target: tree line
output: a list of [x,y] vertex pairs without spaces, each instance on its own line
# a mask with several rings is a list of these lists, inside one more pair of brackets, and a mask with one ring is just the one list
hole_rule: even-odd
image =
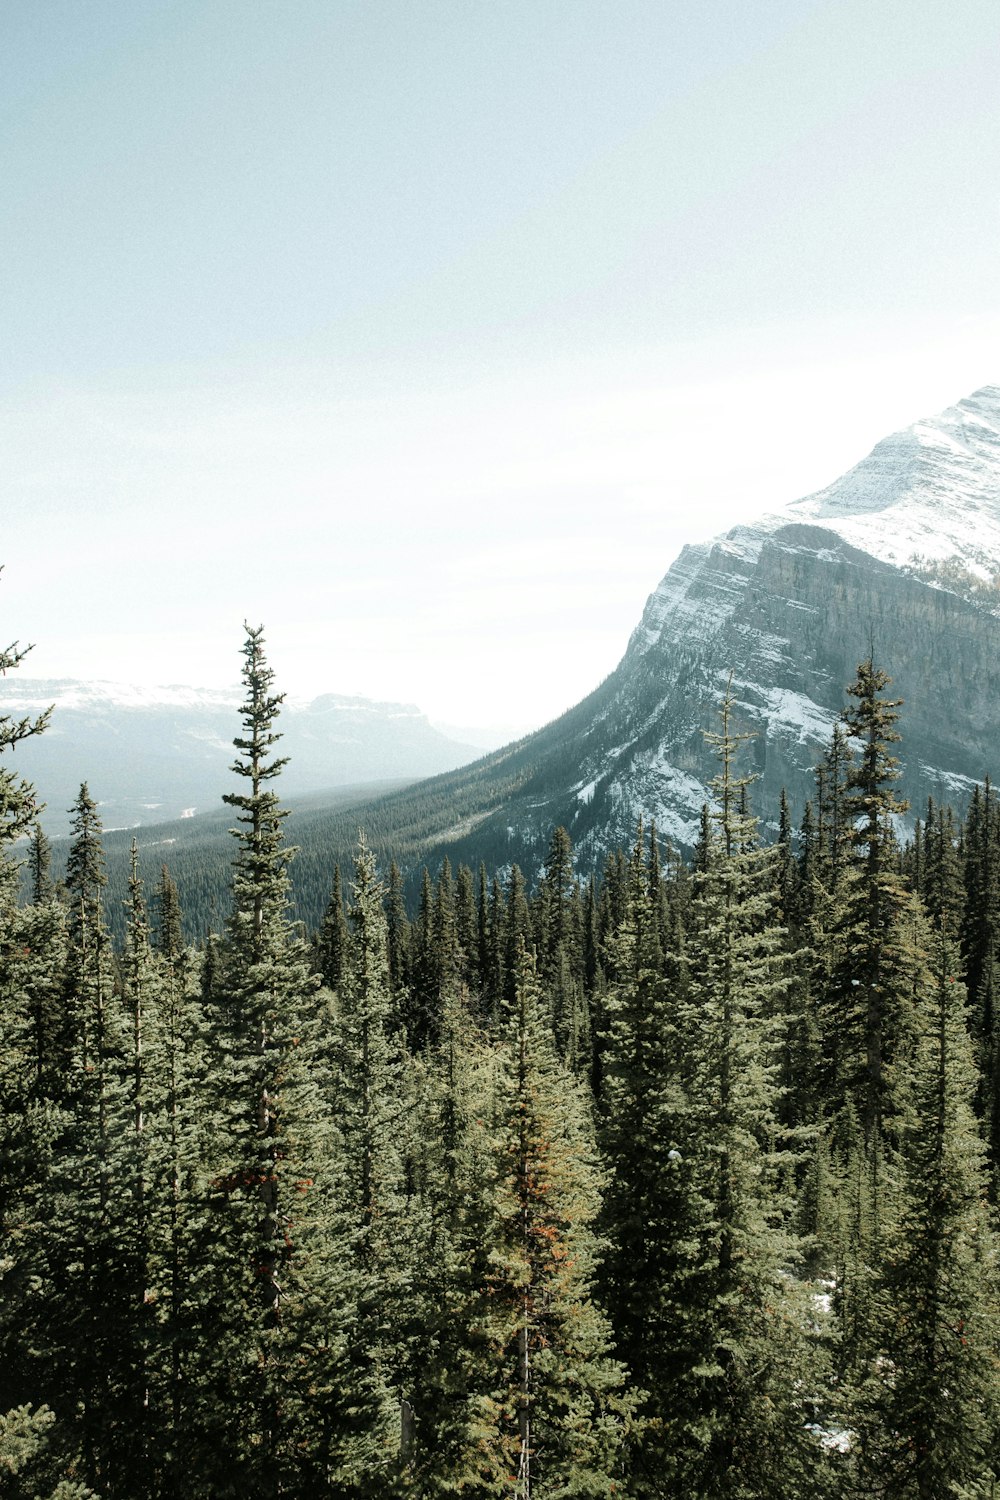
[[[288,917],[293,859],[279,796],[280,704],[258,628],[244,642],[245,703],[236,744],[231,914],[224,931],[185,945],[178,892],[166,867],[148,899],[133,851],[123,943],[109,938],[100,818],[82,787],[64,882],[54,882],[30,787],[0,768],[0,974],[5,1062],[0,1075],[0,1476],[11,1500],[160,1500],[167,1497],[682,1497],[686,1500],[992,1497],[1000,1461],[1000,1367],[995,1216],[1000,1110],[996,969],[1000,922],[1000,805],[987,782],[962,819],[931,803],[905,843],[895,782],[900,703],[872,659],[860,665],[797,831],[783,802],[775,844],[761,844],[728,692],[712,740],[719,766],[694,852],[684,859],[648,825],[592,879],[578,879],[566,830],[554,830],[541,879],[530,889],[520,870],[427,870],[411,913],[395,865],[382,880],[362,837],[351,871],[334,870],[325,920],[312,936]],[[45,729],[44,721],[0,721],[0,749]],[[27,836],[27,894],[17,867]]]

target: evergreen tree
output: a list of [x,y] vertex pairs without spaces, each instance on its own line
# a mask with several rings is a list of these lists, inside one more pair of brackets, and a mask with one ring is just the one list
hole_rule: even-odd
[[60,1083],[56,1099],[67,1121],[55,1149],[53,1205],[65,1215],[50,1246],[50,1295],[61,1308],[58,1326],[46,1329],[53,1391],[59,1389],[57,1413],[74,1412],[87,1482],[108,1497],[128,1495],[135,1473],[136,1394],[134,1351],[136,1329],[133,1144],[128,1071],[129,1038],[103,913],[103,892],[107,882],[99,816],[85,783],[73,810],[73,838],[67,862],[66,887],[70,897],[65,1022],[60,1039]]
[[855,1006],[844,1006],[843,1022],[856,1026],[862,1073],[859,1105],[866,1136],[870,1140],[883,1129],[887,1113],[892,1111],[887,1073],[905,1020],[897,1012],[903,997],[891,985],[894,922],[908,898],[895,866],[897,846],[892,819],[907,810],[907,804],[896,797],[891,787],[898,778],[898,762],[889,749],[902,738],[895,726],[901,701],[882,696],[892,679],[870,659],[859,664],[856,680],[846,689],[855,702],[843,712],[847,733],[860,744],[859,755],[847,779],[846,811],[851,828],[849,839],[859,873],[847,919],[852,935],[849,962],[852,971],[850,988],[858,990]]
[[409,980],[408,954],[410,935],[403,890],[402,876],[398,865],[394,859],[390,865],[386,906],[387,932],[387,954],[389,966],[390,983],[399,1008]]
[[[49,1254],[52,1229],[65,1232],[67,1208],[55,1171],[61,1138],[71,1126],[68,1112],[50,1097],[49,1086],[62,1082],[64,1057],[55,1049],[62,1036],[61,1016],[65,986],[65,933],[61,913],[49,899],[44,839],[37,825],[34,790],[7,766],[0,767],[0,1006],[3,1016],[3,1067],[0,1071],[0,1474],[5,1492],[13,1497],[63,1494],[89,1500],[91,1491],[58,1476],[82,1476],[71,1400],[58,1415],[43,1403],[52,1372],[62,1363],[54,1347],[57,1312],[52,1306],[53,1270]],[[17,903],[19,872],[13,845],[32,827],[36,903],[20,912]],[[48,715],[35,720],[0,717],[0,756],[46,726]],[[0,672],[15,668],[26,654],[14,645],[0,652]]]
[[934,977],[921,997],[917,1039],[907,1067],[908,1094],[901,1131],[901,1205],[874,1291],[879,1347],[863,1391],[859,1423],[862,1473],[876,1494],[907,1496],[920,1500],[992,1495],[998,1478],[995,1439],[998,1414],[1000,1339],[997,1312],[996,1247],[986,1206],[987,1164],[971,1106],[975,1080],[962,987],[956,977],[958,950],[946,915],[935,939]]
[[590,1035],[589,1014],[584,989],[579,936],[578,887],[574,877],[571,841],[566,830],[560,827],[553,833],[538,895],[535,934],[540,979],[551,1000],[553,1031],[559,1053],[572,1068],[586,1074],[590,1066]]
[[691,1336],[693,1308],[687,1296],[692,1254],[691,1233],[703,1206],[692,1201],[692,1180],[687,1166],[695,1120],[684,1056],[687,1035],[678,1027],[683,971],[669,982],[660,939],[657,901],[642,864],[640,835],[632,861],[628,908],[613,943],[614,981],[604,999],[606,1027],[599,1106],[600,1142],[609,1173],[602,1222],[611,1245],[601,1274],[602,1293],[616,1333],[617,1347],[643,1397],[632,1445],[631,1493],[657,1495],[661,1484],[675,1485],[683,1471],[675,1416],[692,1361],[701,1357]]
[[442,971],[436,930],[435,898],[429,870],[423,869],[417,919],[412,932],[413,947],[409,990],[404,1013],[407,1043],[412,1052],[421,1052],[434,1045],[440,1030],[441,990]]
[[182,919],[178,889],[169,872],[167,865],[163,863],[154,896],[155,909],[157,916],[156,949],[169,963],[177,965],[183,952]]
[[54,892],[51,874],[51,848],[39,821],[33,825],[29,850],[29,867],[31,898],[32,904],[37,906],[44,905],[52,899]]
[[319,934],[318,951],[319,971],[325,984],[337,995],[342,991],[349,958],[349,934],[344,906],[340,864],[334,866],[332,890]]
[[496,1143],[495,1205],[490,1231],[486,1312],[489,1341],[496,1353],[495,1376],[485,1407],[494,1433],[479,1457],[479,1494],[511,1493],[529,1500],[531,1495],[601,1496],[613,1493],[621,1471],[620,1451],[630,1410],[623,1369],[611,1356],[611,1328],[592,1296],[600,1246],[593,1227],[599,1212],[601,1183],[584,1094],[557,1059],[530,957],[521,945],[516,958],[514,995],[506,1010],[494,1132]]
[[989,779],[974,790],[964,827],[964,910],[961,927],[961,948],[970,1001],[972,1031],[978,1052],[979,1072],[976,1107],[981,1118],[994,1175],[1000,1162],[1000,955],[1000,807]]
[[481,1455],[495,1439],[491,1398],[495,1356],[488,1339],[485,1289],[490,1268],[493,1148],[486,1122],[492,1117],[496,1085],[494,1057],[458,996],[453,993],[445,999],[441,1040],[431,1054],[411,1061],[410,1097],[414,1100],[409,1137],[407,1219],[413,1246],[411,1288],[404,1308],[406,1394],[401,1405],[400,1479],[402,1491],[425,1497],[480,1494]]
[[244,788],[223,798],[238,814],[232,881],[233,907],[215,988],[219,999],[212,1043],[219,1124],[214,1185],[220,1240],[212,1251],[217,1281],[213,1308],[217,1340],[202,1376],[225,1392],[229,1421],[238,1420],[243,1442],[205,1477],[216,1493],[276,1493],[304,1482],[302,1450],[296,1424],[302,1410],[301,1386],[313,1377],[314,1322],[327,1262],[316,1194],[303,1193],[303,1184],[315,1184],[329,1128],[323,1113],[319,1079],[311,1075],[307,1057],[318,1058],[315,985],[305,945],[288,917],[289,863],[296,851],[283,842],[284,811],[272,784],[287,761],[273,752],[281,736],[275,727],[283,696],[273,692],[273,673],[266,661],[262,628],[247,627],[243,656],[243,733],[233,741],[239,754],[233,767]]
[[[36,824],[38,808],[34,788],[14,772],[9,765],[4,764],[0,766],[0,851],[8,851],[23,834],[30,831]],[[26,739],[43,732],[49,724],[52,709],[38,716],[15,719],[8,715],[0,715],[0,756]],[[32,647],[22,648],[15,642],[0,651],[0,674],[5,675],[19,666]]]
[[341,1316],[352,1321],[352,1338],[344,1356],[343,1377],[356,1413],[358,1494],[377,1496],[387,1493],[398,1460],[399,1413],[403,1400],[413,1402],[414,1392],[401,1389],[404,1361],[398,1342],[405,1268],[409,1260],[403,1207],[401,1151],[403,1079],[399,1037],[393,1027],[393,1002],[390,994],[384,892],[373,857],[362,839],[355,860],[350,914],[352,926],[351,962],[346,981],[338,1028],[332,1084],[338,1142],[336,1156],[338,1221],[342,1238]]
[[478,940],[478,918],[474,880],[471,870],[464,864],[459,866],[456,877],[454,906],[456,934],[459,954],[459,978],[470,992],[478,993],[481,984],[479,967]]
[[782,1188],[795,1159],[792,1141],[783,1138],[777,1120],[776,1061],[780,1043],[784,979],[781,929],[774,923],[772,854],[760,849],[742,814],[736,756],[744,736],[733,732],[731,688],[722,704],[720,734],[708,736],[721,764],[713,785],[715,801],[689,915],[686,939],[687,983],[677,1005],[687,1098],[687,1135],[677,1143],[685,1216],[674,1232],[685,1261],[673,1284],[674,1322],[687,1321],[686,1337],[674,1344],[683,1364],[662,1414],[665,1455],[676,1491],[701,1497],[805,1495],[823,1466],[823,1453],[804,1426],[812,1388],[805,1344],[805,1318],[788,1271],[797,1250],[790,1233],[790,1204]]

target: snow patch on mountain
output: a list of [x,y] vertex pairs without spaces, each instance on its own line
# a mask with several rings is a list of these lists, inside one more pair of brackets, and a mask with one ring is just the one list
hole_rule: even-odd
[[945,795],[963,801],[969,798],[981,779],[945,770],[920,762],[919,769],[929,782],[936,782],[939,788],[938,797]]
[[770,732],[778,732],[788,741],[813,748],[828,746],[838,715],[819,705],[802,693],[779,687],[768,688],[733,681],[734,690],[738,693],[740,689],[749,690],[760,702],[736,699],[736,706],[749,710],[753,717],[766,719]]

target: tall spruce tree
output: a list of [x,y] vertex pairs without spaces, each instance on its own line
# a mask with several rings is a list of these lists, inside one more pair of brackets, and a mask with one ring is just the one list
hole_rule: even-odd
[[775,921],[772,853],[761,849],[744,813],[736,756],[745,737],[734,730],[731,684],[722,703],[720,733],[708,735],[720,765],[685,937],[687,982],[677,1004],[688,1104],[686,1137],[677,1141],[687,1221],[675,1231],[686,1260],[672,1291],[688,1327],[673,1401],[665,1405],[666,1458],[676,1492],[704,1497],[807,1494],[825,1460],[805,1424],[813,1387],[806,1354],[806,1318],[790,1271],[798,1251],[790,1230],[791,1203],[782,1188],[795,1157],[794,1143],[779,1128],[776,1077],[786,979],[781,930]]
[[915,1042],[906,1059],[907,1089],[898,1156],[899,1214],[890,1230],[873,1297],[878,1341],[859,1402],[860,1465],[866,1492],[926,1500],[993,1495],[1000,1473],[996,1442],[1000,1403],[1000,1323],[997,1312],[997,1247],[986,1202],[988,1176],[984,1149],[972,1107],[975,1077],[954,923],[946,911],[935,926],[933,968],[919,994]]
[[318,1277],[324,1265],[315,1199],[303,1194],[301,1184],[315,1181],[326,1128],[318,1079],[310,1077],[302,1055],[315,1046],[315,979],[307,949],[289,915],[289,863],[296,851],[284,843],[283,825],[286,814],[272,785],[287,761],[274,753],[282,695],[273,692],[274,675],[265,658],[263,627],[245,627],[243,733],[233,741],[239,753],[232,767],[243,787],[222,799],[238,811],[237,850],[232,872],[232,909],[215,990],[213,1051],[219,1129],[214,1184],[220,1232],[214,1313],[218,1337],[208,1378],[219,1383],[241,1427],[242,1444],[210,1478],[219,1493],[280,1493],[301,1483],[303,1456],[295,1424],[302,1405],[295,1395],[311,1370],[302,1353],[312,1336]]
[[642,1396],[630,1447],[630,1494],[654,1496],[679,1482],[681,1443],[675,1417],[692,1364],[702,1358],[692,1331],[698,1327],[696,1309],[688,1294],[692,1262],[692,1227],[703,1211],[688,1165],[696,1120],[684,1057],[687,1035],[678,1025],[685,983],[683,961],[669,979],[661,943],[658,898],[644,866],[641,829],[630,864],[629,891],[625,917],[610,945],[615,980],[604,997],[605,1035],[598,1114],[600,1146],[609,1171],[601,1223],[610,1244],[600,1276],[601,1291],[615,1330],[617,1348]]
[[531,959],[521,944],[515,957],[513,997],[506,1005],[493,1132],[495,1141],[495,1198],[488,1243],[486,1329],[496,1360],[486,1407],[493,1433],[480,1456],[477,1494],[509,1493],[521,1500],[548,1495],[601,1496],[613,1494],[622,1474],[621,1450],[631,1407],[622,1366],[612,1358],[612,1328],[592,1296],[600,1247],[596,1232],[601,1185],[588,1109],[581,1085],[558,1060]]
[[[3,1065],[0,1077],[0,1476],[12,1497],[52,1494],[62,1481],[66,1495],[91,1496],[81,1481],[73,1492],[69,1476],[83,1474],[72,1400],[62,1402],[58,1414],[44,1404],[45,1392],[60,1388],[51,1378],[63,1362],[58,1350],[50,1248],[53,1238],[66,1230],[67,1209],[57,1168],[61,1141],[71,1126],[61,1079],[65,1057],[55,1049],[62,1036],[61,1016],[65,995],[65,935],[62,913],[51,904],[34,788],[15,773],[7,758],[21,741],[46,729],[49,714],[34,719],[0,716],[0,1009],[3,1015]],[[32,883],[33,904],[23,911],[18,908],[19,865],[16,842],[32,829],[38,876]],[[15,669],[27,653],[14,644],[0,651],[0,673]],[[58,1084],[61,1102],[57,1105],[52,1092]]]
[[859,664],[856,679],[846,690],[854,702],[843,712],[846,729],[860,749],[847,781],[846,809],[851,829],[849,837],[857,877],[846,919],[850,933],[849,980],[842,988],[845,1001],[840,1020],[846,1031],[855,1033],[857,1102],[867,1139],[878,1137],[893,1109],[889,1082],[893,1055],[906,1019],[898,1012],[903,999],[892,983],[895,960],[901,956],[893,942],[896,920],[909,898],[897,870],[897,842],[892,819],[906,811],[907,803],[897,798],[892,787],[899,776],[898,763],[890,748],[902,738],[896,727],[901,700],[883,696],[892,679],[870,659]]
[[971,1022],[977,1050],[980,1075],[976,1103],[990,1155],[996,1197],[996,1175],[1000,1161],[1000,805],[988,778],[982,787],[975,788],[964,826],[964,877],[965,897],[961,931],[961,946],[971,1008]]

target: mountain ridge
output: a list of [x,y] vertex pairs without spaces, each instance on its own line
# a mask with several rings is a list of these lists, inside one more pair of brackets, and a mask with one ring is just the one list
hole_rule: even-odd
[[[108,826],[137,826],[215,806],[228,785],[245,692],[242,688],[155,687],[97,681],[27,678],[20,674],[0,682],[0,713],[35,716],[53,704],[55,711],[45,734],[22,741],[13,752],[15,770],[35,784],[40,799],[47,804],[46,826],[55,834],[67,827],[67,811],[85,780]],[[363,782],[412,781],[461,765],[482,755],[481,748],[452,741],[438,731],[416,706],[327,692],[308,699],[287,697],[282,706],[282,727],[290,760],[285,786],[295,794],[330,790]]]

